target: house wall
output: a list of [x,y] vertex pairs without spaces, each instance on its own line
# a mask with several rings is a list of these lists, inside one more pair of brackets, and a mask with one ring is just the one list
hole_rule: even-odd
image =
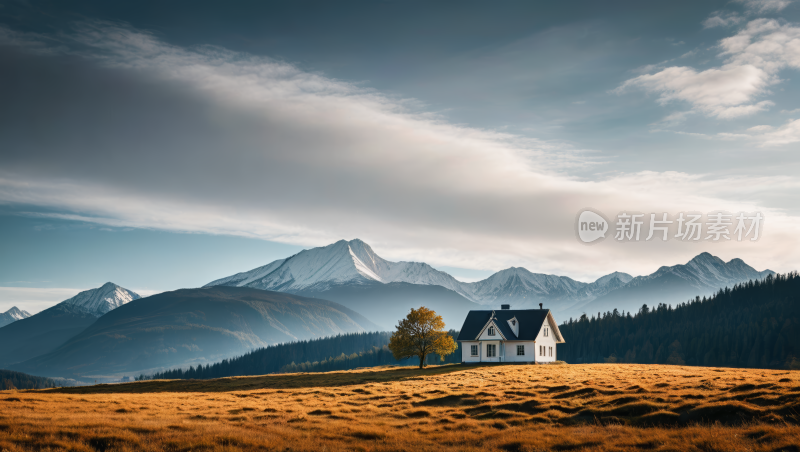
[[471,345],[480,345],[480,343],[476,341],[461,341],[462,358],[462,362],[467,363],[475,363],[480,362],[481,355],[480,350],[478,356],[471,356]]
[[[536,343],[532,341],[508,341],[504,343],[505,351],[505,357],[504,362],[534,362],[536,359]],[[517,345],[523,345],[524,347],[525,355],[519,356],[517,354]]]
[[[546,320],[543,324],[537,336],[534,348],[536,362],[552,362],[557,360],[556,348],[556,338],[549,320]],[[540,356],[539,350],[539,346],[545,346],[545,356]],[[548,335],[545,337],[545,328],[549,329]],[[552,356],[549,354],[552,346]]]
[[[501,362],[501,358],[503,355],[501,340],[494,341],[480,341],[480,350],[481,362]],[[496,346],[496,356],[492,358],[487,358],[487,345],[492,344]]]

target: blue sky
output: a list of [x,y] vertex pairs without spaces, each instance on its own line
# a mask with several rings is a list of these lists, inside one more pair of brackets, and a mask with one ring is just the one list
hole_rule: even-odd
[[[746,0],[727,2],[347,2],[169,2],[0,2],[0,210],[0,312],[15,304],[37,311],[66,293],[111,281],[143,293],[193,286],[315,246],[358,236],[387,259],[424,261],[470,280],[510,266],[590,280],[615,270],[640,275],[708,251],[727,260],[739,256],[758,269],[797,270],[800,159],[800,1]],[[762,239],[754,243],[650,243],[585,247],[576,241],[571,227],[576,212],[587,206],[605,212],[760,211],[768,218]],[[19,287],[51,291],[20,294]]]

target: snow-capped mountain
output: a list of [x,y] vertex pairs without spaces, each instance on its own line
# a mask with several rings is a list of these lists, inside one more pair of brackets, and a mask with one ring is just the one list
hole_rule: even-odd
[[18,309],[16,306],[14,306],[4,313],[0,313],[0,327],[4,326],[19,320],[31,317],[31,314],[26,311]]
[[682,302],[687,294],[701,295],[744,281],[766,277],[771,271],[758,272],[738,258],[727,263],[707,253],[702,253],[683,266],[662,267],[651,275],[636,277],[620,272],[613,272],[590,283],[577,281],[568,277],[533,273],[524,268],[514,267],[500,271],[481,281],[465,283],[424,263],[416,262],[390,262],[377,255],[369,245],[358,239],[348,241],[342,240],[327,246],[305,250],[291,257],[275,261],[262,267],[211,282],[206,287],[218,285],[241,286],[294,293],[313,293],[316,297],[332,290],[340,291],[343,286],[366,286],[375,284],[408,283],[417,285],[442,286],[475,303],[494,306],[507,303],[521,307],[534,306],[538,303],[554,303],[549,306],[556,311],[571,315],[585,308],[594,309],[599,299],[605,304],[618,302],[627,306],[649,297],[649,304],[656,304],[656,300],[668,299],[673,303]]
[[532,303],[542,299],[557,300],[574,297],[577,293],[586,283],[576,281],[568,277],[533,273],[524,268],[518,267],[512,267],[495,273],[485,280],[467,284],[471,289],[471,293],[474,299],[486,304],[499,304],[507,302],[518,302],[523,301]]
[[304,292],[323,292],[333,287],[345,285],[361,285],[375,282],[387,284],[397,282],[424,285],[437,285],[453,291],[473,302],[493,305],[508,302],[528,304],[545,300],[581,299],[605,293],[604,287],[619,287],[609,281],[628,281],[633,277],[622,273],[614,273],[601,278],[593,283],[578,282],[568,277],[533,273],[523,268],[513,267],[496,273],[485,280],[469,283],[459,281],[447,273],[435,269],[426,263],[414,262],[390,262],[377,255],[368,244],[358,239],[348,241],[342,240],[328,246],[310,249],[255,269],[211,282],[204,287],[220,285],[247,287],[295,293]]
[[730,287],[738,283],[752,279],[762,279],[775,272],[768,270],[759,272],[745,263],[740,259],[736,258],[726,263],[721,259],[706,252],[703,252],[695,257],[685,265],[663,266],[653,273],[649,275],[634,278],[628,283],[628,287],[636,287],[646,285],[651,282],[668,276],[674,276],[684,281],[689,285],[697,289],[707,289],[714,290],[724,287]]
[[81,309],[97,317],[99,317],[110,311],[131,301],[141,298],[138,294],[113,283],[109,282],[98,288],[84,291],[71,298],[60,303],[61,305],[65,305]]
[[211,282],[204,287],[221,285],[259,288],[257,289],[291,292],[312,291],[319,292],[334,286],[366,284],[372,282],[388,283],[393,282],[403,282],[426,285],[440,285],[470,298],[462,283],[446,273],[439,271],[424,263],[410,262],[390,262],[377,255],[368,244],[358,239],[348,241],[342,240],[327,246],[305,250],[289,258],[278,260],[256,269]]
[[585,312],[589,313],[604,312],[615,309],[633,311],[638,310],[644,303],[652,307],[660,303],[673,304],[681,303],[698,296],[707,296],[725,287],[731,287],[739,283],[763,278],[775,273],[770,270],[758,271],[737,258],[733,259],[726,263],[722,259],[705,252],[696,256],[687,263],[673,266],[663,266],[650,275],[636,277],[614,290],[576,304],[570,307],[570,313]]
[[106,283],[102,287],[81,292],[75,296],[29,317],[14,322],[0,329],[0,368],[12,363],[19,362],[50,351],[81,332],[105,314],[129,302],[141,298],[138,294],[112,283]]

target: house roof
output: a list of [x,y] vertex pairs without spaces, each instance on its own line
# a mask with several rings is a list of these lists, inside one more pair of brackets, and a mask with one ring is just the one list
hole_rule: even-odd
[[[476,310],[470,311],[462,326],[457,339],[459,341],[475,341],[494,313],[495,317],[495,324],[507,340],[522,340],[531,341],[535,340],[545,320],[549,317],[558,343],[563,343],[564,341],[549,310],[545,309],[515,310]],[[515,317],[519,323],[519,336],[515,335],[507,321]]]

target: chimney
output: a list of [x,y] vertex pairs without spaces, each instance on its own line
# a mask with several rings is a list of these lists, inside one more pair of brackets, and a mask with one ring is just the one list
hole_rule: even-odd
[[502,304],[501,307],[502,310],[508,310],[510,309],[510,305],[508,304]]
[[543,309],[543,303],[539,303],[540,309],[540,310]]

